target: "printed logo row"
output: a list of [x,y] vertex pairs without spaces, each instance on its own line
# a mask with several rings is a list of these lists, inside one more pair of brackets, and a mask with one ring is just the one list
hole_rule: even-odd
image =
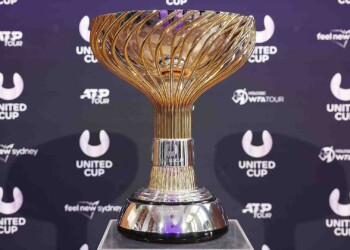
[[[234,164],[240,169],[246,172],[246,176],[253,178],[262,178],[266,176],[277,167],[276,161],[272,160],[266,158],[273,148],[273,139],[271,134],[265,130],[262,134],[262,144],[258,146],[252,144],[253,138],[253,134],[251,130],[247,130],[242,137],[242,145],[243,151],[250,157],[255,159],[253,160],[238,160],[237,164]],[[107,152],[110,146],[110,139],[106,131],[102,130],[99,132],[100,145],[89,145],[90,136],[90,132],[86,129],[80,136],[79,144],[81,151],[87,156],[91,158],[98,158],[100,159],[81,160],[76,160],[75,165],[77,169],[81,169],[85,177],[100,177],[104,175],[108,169],[111,169],[114,165],[112,159],[101,159]],[[39,149],[22,147],[15,147],[14,143],[10,144],[0,144],[0,162],[7,163],[11,157],[19,157],[24,155],[36,157],[39,153]],[[329,163],[335,161],[350,161],[350,149],[336,149],[332,146],[330,147],[322,147],[318,156],[320,160]],[[172,161],[175,159],[181,159],[178,148],[175,146],[169,148],[169,149],[164,157],[168,158],[167,161]]]
[[[17,72],[13,76],[13,88],[7,88],[3,87],[4,83],[4,77],[2,73],[0,73],[0,100],[9,101],[4,103],[0,103],[0,120],[16,120],[21,114],[27,110],[27,103],[21,103],[9,102],[19,98],[24,89],[24,82],[22,77]],[[249,91],[246,89],[238,89],[233,92],[232,101],[236,104],[240,105],[251,104],[265,104],[269,103],[276,104],[285,102],[285,97],[283,96],[270,95],[265,91]],[[85,89],[79,99],[88,100],[93,104],[102,105],[110,104],[110,89]],[[339,72],[332,77],[330,85],[330,90],[334,97],[341,101],[348,102],[350,101],[350,89],[341,88],[342,81],[342,77]],[[327,112],[335,114],[334,115],[335,120],[340,121],[350,121],[350,104],[338,103],[328,103],[326,107]]]
[[[264,63],[270,60],[270,57],[277,54],[278,50],[277,46],[269,44],[265,45],[258,45],[268,42],[273,36],[275,32],[275,23],[271,16],[266,15],[264,19],[264,29],[256,32],[256,45],[253,53],[249,61],[251,63]],[[333,29],[326,33],[322,33],[320,32],[316,34],[316,39],[320,41],[331,41],[343,48],[346,48],[350,37],[350,30],[340,29]],[[3,42],[5,47],[23,47],[23,33],[20,31],[8,31],[4,30],[0,32],[0,41]],[[83,56],[85,63],[98,63],[97,59],[93,55],[91,47],[85,45],[76,46],[76,54],[79,56]],[[90,32],[89,28],[90,24],[90,19],[88,16],[84,16],[81,20],[79,24],[79,31],[82,38],[88,43],[90,42]]]
[[[0,186],[0,215],[5,215],[0,217],[0,235],[14,234],[27,223],[26,218],[19,215],[15,216],[22,206],[24,201],[24,196],[21,190],[17,186],[13,190],[13,202],[4,202],[3,199],[4,190]],[[341,237],[350,237],[350,219],[341,217],[350,217],[350,204],[343,204],[339,202],[340,196],[340,189],[334,189],[329,196],[329,206],[335,215],[325,219],[325,227],[333,229],[334,236]],[[100,201],[80,201],[75,204],[64,204],[63,211],[67,213],[75,213],[80,214],[89,219],[92,220],[96,213],[106,213],[113,212],[113,214],[121,211],[121,206],[108,204],[104,205],[100,204]],[[242,210],[242,214],[250,215],[255,219],[272,219],[273,215],[273,205],[270,203],[255,203],[247,203]]]

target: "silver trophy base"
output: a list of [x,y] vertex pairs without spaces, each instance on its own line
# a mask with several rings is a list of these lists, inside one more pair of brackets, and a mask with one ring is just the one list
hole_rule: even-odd
[[[198,242],[215,239],[226,233],[228,229],[228,220],[219,200],[213,196],[205,189],[199,189],[191,191],[170,193],[149,189],[141,189],[127,200],[121,211],[118,223],[118,230],[124,235],[130,238],[138,240],[153,242],[173,243]],[[149,198],[153,195],[153,199]]]

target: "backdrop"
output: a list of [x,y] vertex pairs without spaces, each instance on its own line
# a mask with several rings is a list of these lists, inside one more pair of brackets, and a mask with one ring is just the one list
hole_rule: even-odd
[[[193,135],[196,145],[196,171],[199,186],[205,186],[220,198],[230,218],[238,219],[255,248],[259,250],[303,249],[350,249],[350,201],[349,197],[350,159],[349,123],[350,119],[349,24],[350,0],[265,0],[261,1],[241,0],[206,0],[90,1],[0,0],[0,249],[66,249],[76,250],[96,249],[109,220],[117,218],[120,208],[127,196],[149,182],[153,118],[152,108],[148,100],[139,92],[104,69],[93,56],[88,42],[90,20],[99,14],[137,9],[209,9],[235,12],[255,16],[258,34],[256,50],[249,61],[242,69],[206,93],[196,102],[193,117]],[[93,154],[95,146],[100,149],[101,154]]]

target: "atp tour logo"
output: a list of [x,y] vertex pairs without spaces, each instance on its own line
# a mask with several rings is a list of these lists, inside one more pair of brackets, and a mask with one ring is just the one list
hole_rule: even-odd
[[338,0],[338,3],[342,5],[346,4],[350,4],[350,0]]
[[85,89],[84,93],[80,97],[80,99],[89,99],[91,102],[91,104],[109,104],[110,100],[108,97],[109,97],[110,91],[107,89]]
[[[265,45],[261,46],[255,46],[253,53],[249,60],[250,63],[264,63],[270,60],[270,56],[277,54],[278,50],[276,46],[268,45]],[[275,24],[272,18],[268,15],[267,14],[264,18],[264,24],[265,28],[261,31],[257,31],[256,34],[256,43],[257,45],[269,41],[272,37],[274,33],[275,29]]]
[[13,5],[17,3],[19,1],[17,0],[0,0],[0,6],[3,5]]
[[23,39],[23,33],[20,31],[0,31],[0,41],[3,42],[5,47],[21,47],[23,46],[23,42],[22,37]]
[[232,98],[233,102],[240,105],[244,105],[248,103],[284,103],[285,98],[283,97],[285,96],[268,96],[266,92],[267,91],[248,91],[245,89],[237,89],[233,94]]
[[188,1],[189,0],[166,0],[166,4],[169,6],[173,6],[173,5],[177,6],[186,4]]
[[[341,101],[348,102],[350,101],[350,89],[347,89],[341,88],[342,78],[341,73],[336,73],[331,80],[330,87],[332,93],[337,99]],[[327,112],[332,113],[334,113],[334,116],[335,120],[340,121],[349,121],[350,119],[350,104],[336,104],[332,103],[334,104],[327,104],[326,106]]]
[[15,144],[11,144],[7,145],[3,144],[0,144],[0,162],[2,162],[7,163],[11,155],[17,157],[25,155],[34,156],[34,158],[37,154],[39,150],[38,149],[22,147],[20,148],[14,148]]
[[[108,151],[110,144],[110,140],[108,134],[102,129],[99,134],[100,141],[99,145],[89,145],[90,136],[90,132],[87,130],[85,130],[80,137],[79,143],[81,151],[87,156],[93,158],[97,158],[101,157]],[[83,170],[84,175],[87,177],[100,177],[105,174],[107,169],[113,168],[113,162],[110,160],[76,160],[76,167]]]
[[[76,49],[76,54],[79,56],[83,56],[85,64],[86,63],[97,63],[98,61],[94,56],[92,51],[91,46],[81,45],[83,46],[77,46]],[[85,42],[89,43],[90,41],[90,32],[89,28],[90,24],[90,19],[88,16],[84,16],[81,20],[79,24],[79,29],[80,35]]]
[[334,29],[327,33],[317,33],[316,38],[320,41],[331,41],[343,48],[345,49],[348,43],[350,36],[350,30]]
[[[242,147],[246,154],[253,158],[262,158],[268,155],[272,149],[273,144],[273,140],[271,134],[267,130],[263,131],[262,136],[263,144],[259,146],[252,145],[253,135],[252,131],[248,130],[244,135],[242,139]],[[268,160],[241,160],[237,163],[239,168],[246,171],[247,176],[251,178],[260,177],[266,177],[270,170],[276,169],[276,162]]]
[[334,147],[332,146],[330,147],[326,147],[322,148],[319,154],[319,158],[323,161],[330,163],[334,161],[334,160],[341,161],[350,161],[350,149],[334,149]]
[[248,203],[244,209],[242,211],[243,214],[249,213],[252,214],[254,219],[271,219],[272,217],[272,205],[269,203]]
[[100,205],[100,201],[93,201],[95,202],[87,201],[80,201],[75,205],[70,205],[66,204],[64,207],[64,211],[70,213],[79,213],[84,216],[91,220],[92,220],[96,212],[100,213],[113,212],[120,212],[121,210],[121,206],[114,206],[109,204],[107,205]]
[[6,217],[0,217],[0,235],[5,234],[7,235],[16,233],[19,229],[20,227],[25,225],[27,220],[23,217],[16,217],[8,216],[14,214],[19,211],[22,206],[23,202],[23,195],[21,191],[17,186],[13,190],[13,202],[4,202],[3,199],[4,192],[2,187],[0,187],[0,214],[6,215]]
[[0,75],[0,100],[9,101],[5,103],[0,103],[0,120],[13,120],[17,119],[20,115],[20,113],[26,111],[28,106],[24,103],[16,103],[8,102],[14,100],[18,98],[22,93],[24,88],[24,82],[21,76],[17,73],[16,72],[13,76],[13,85],[15,85],[11,88],[6,88],[2,85],[4,85],[4,76],[1,72]]
[[[340,195],[340,190],[338,189],[334,189],[331,193],[329,197],[329,204],[331,209],[337,216],[344,217],[350,217],[350,203],[346,204],[343,204],[339,203]],[[325,222],[327,228],[333,228],[334,235],[340,237],[349,237],[350,235],[350,220],[349,218],[345,219],[341,219],[327,218]]]

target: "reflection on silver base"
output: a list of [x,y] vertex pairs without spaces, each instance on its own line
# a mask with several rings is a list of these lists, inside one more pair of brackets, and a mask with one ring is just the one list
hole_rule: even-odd
[[[175,199],[171,199],[166,202],[163,198],[161,202],[155,196],[152,202],[151,199],[140,200],[140,191],[128,199],[120,214],[118,229],[122,233],[129,237],[141,240],[167,242],[194,242],[213,239],[219,237],[227,231],[228,227],[228,221],[225,213],[218,199],[211,195],[204,195],[207,199],[203,200],[183,199],[185,192],[168,194],[172,197],[183,197],[180,201]],[[210,194],[208,191],[204,192],[204,189],[200,189],[206,194]]]

